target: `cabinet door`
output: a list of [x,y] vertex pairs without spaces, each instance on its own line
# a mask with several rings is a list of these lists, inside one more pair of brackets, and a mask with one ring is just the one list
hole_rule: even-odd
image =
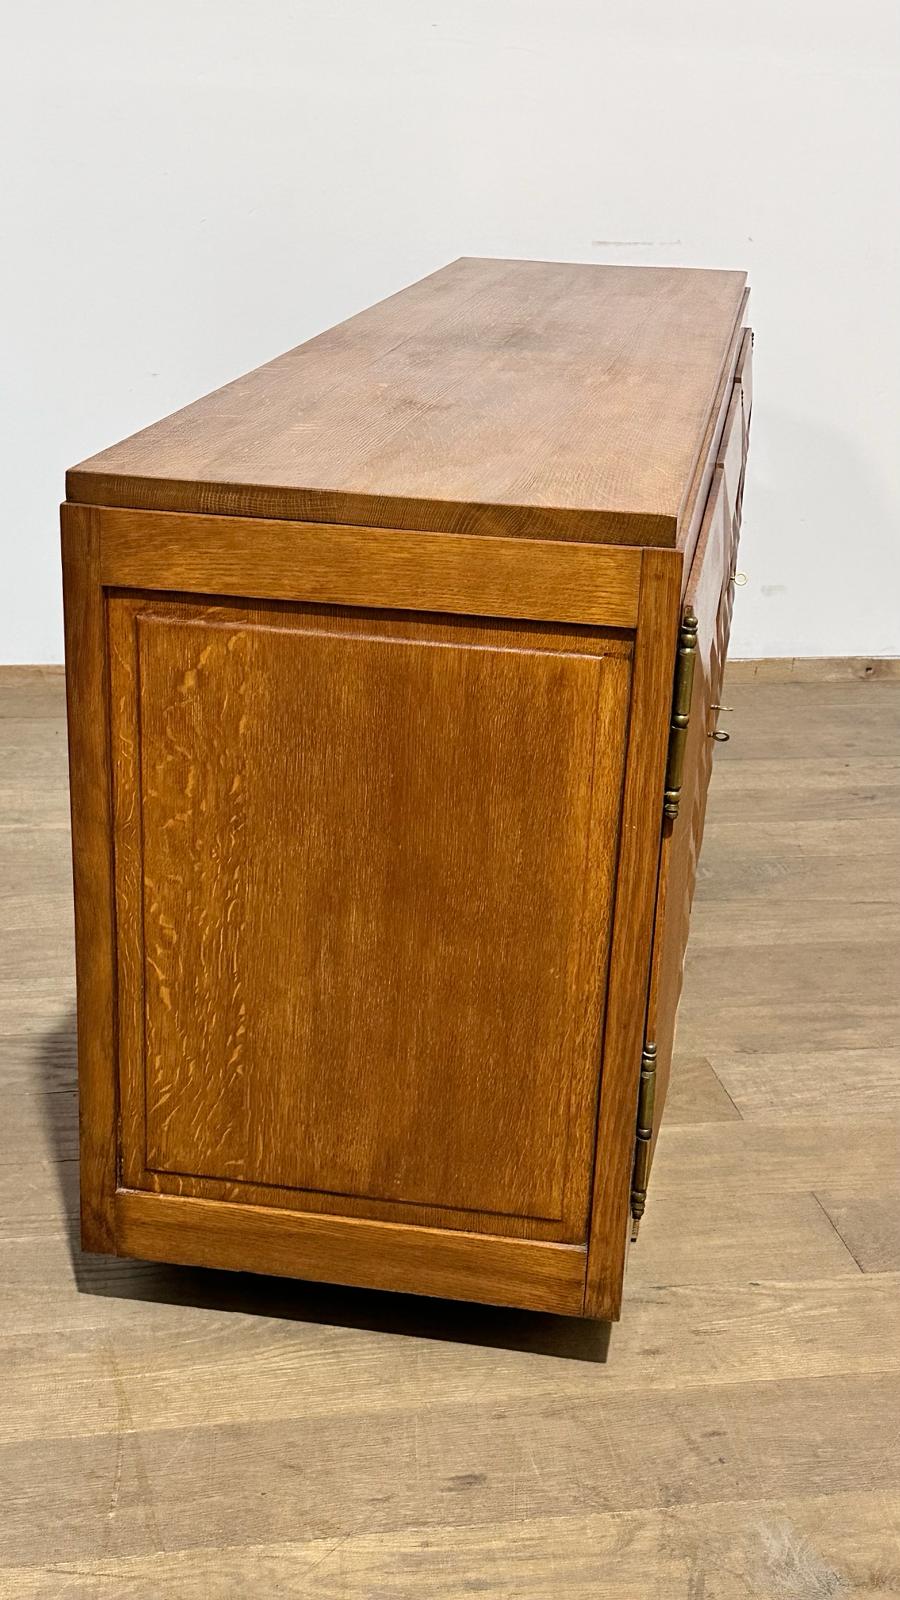
[[274,604],[205,603],[121,594],[109,597],[122,1181],[127,1188],[551,1241],[586,1239],[631,666],[629,636],[589,629]]

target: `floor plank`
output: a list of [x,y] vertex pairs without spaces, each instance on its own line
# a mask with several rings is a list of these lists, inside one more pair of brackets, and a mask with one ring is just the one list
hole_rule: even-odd
[[839,942],[844,949],[861,946],[850,959],[864,963],[870,943],[900,949],[900,894],[896,901],[856,902],[841,900],[775,900],[769,902],[741,897],[718,901],[708,898],[696,902],[691,922],[689,958],[703,949],[729,951],[729,960],[739,965],[742,958],[736,952],[747,947],[778,944],[802,949],[804,961],[815,964],[814,948]]
[[[646,1284],[750,1284],[769,1278],[798,1283],[858,1271],[860,1266],[811,1191],[786,1192],[777,1186],[770,1193],[736,1183],[732,1188],[722,1184],[716,1192],[666,1180],[662,1171],[654,1179],[653,1199],[642,1222],[638,1246],[632,1250],[629,1262],[628,1290]],[[663,1184],[663,1199],[655,1202]]]
[[887,1111],[900,1116],[900,1047],[877,1049],[837,1049],[808,1052],[800,1050],[771,1054],[750,1051],[736,1054],[716,1054],[710,1067],[744,1120],[779,1122],[786,1117],[803,1116],[876,1120]]
[[322,1414],[150,1432],[134,1429],[127,1387],[120,1390],[120,1425],[116,1431],[0,1445],[0,1475],[5,1486],[4,1559],[7,1565],[137,1555],[202,1543],[222,1545],[297,1538],[317,1539],[444,1527],[470,1528],[489,1522],[749,1500],[777,1503],[795,1494],[799,1483],[809,1495],[900,1492],[900,1374],[809,1378],[655,1392],[652,1427],[647,1426],[647,1398],[639,1391],[553,1402],[543,1395],[516,1398],[514,1410],[480,1390],[365,1415]]
[[457,1600],[471,1594],[496,1596],[498,1600],[727,1600],[860,1600],[895,1592],[900,1586],[900,1495],[887,1493],[789,1497],[776,1506],[766,1500],[619,1513],[591,1512],[431,1530],[329,1537],[317,1541],[198,1547],[149,1557],[83,1560],[50,1567],[18,1569],[15,1590],[5,1590],[0,1571],[0,1595],[16,1593],[20,1600],[140,1600],[150,1592],[178,1595],[179,1600],[232,1600],[235,1594],[286,1595],[324,1600],[424,1600]]
[[[8,1415],[0,1421],[0,1442],[117,1431],[119,1387],[126,1384],[132,1427],[150,1432],[324,1416],[368,1419],[381,1413],[467,1401],[483,1392],[505,1409],[529,1400],[552,1405],[593,1403],[602,1409],[613,1397],[628,1393],[659,1394],[813,1378],[900,1374],[896,1321],[900,1279],[894,1274],[861,1275],[852,1260],[847,1274],[820,1282],[683,1286],[634,1286],[628,1319],[614,1329],[608,1345],[595,1326],[553,1327],[552,1320],[508,1312],[490,1318],[384,1297],[368,1303],[363,1295],[306,1287],[280,1296],[286,1315],[280,1319],[238,1310],[223,1318],[220,1306],[188,1303],[172,1272],[167,1275],[182,1303],[162,1304],[163,1271],[113,1263],[82,1279],[82,1317],[53,1325],[51,1300],[63,1288],[62,1247],[42,1248],[42,1263],[28,1263],[25,1250],[1,1252],[12,1314],[0,1347],[8,1384]],[[16,1308],[27,1294],[35,1306],[47,1301],[46,1326],[17,1326]],[[179,1334],[182,1355],[177,1368],[160,1364],[155,1351],[166,1332]],[[552,1364],[523,1359],[554,1348],[569,1358]],[[54,1371],[54,1408],[45,1410],[46,1371]],[[327,1326],[336,1311],[358,1320],[360,1327]],[[152,1298],[140,1299],[142,1274],[152,1282]],[[233,1285],[253,1305],[253,1284]],[[194,1282],[200,1299],[219,1286]],[[339,1387],[332,1380],[341,1364],[345,1371]]]
[[900,702],[897,679],[816,683],[740,682],[733,678],[725,684],[726,703],[734,709],[719,719],[732,738],[717,751],[717,763],[775,758],[785,763],[814,757],[824,761],[851,762],[894,750],[900,729]]
[[741,1113],[706,1056],[678,1055],[673,1058],[665,1111],[667,1126],[734,1120],[739,1118]]
[[888,886],[900,880],[900,819],[882,815],[869,819],[788,821],[783,819],[774,829],[769,820],[726,820],[717,805],[706,828],[698,879],[699,900],[751,899],[763,895],[770,905],[774,900],[844,900],[881,903],[890,895]]
[[62,665],[20,666],[5,665],[0,668],[0,719],[64,719],[66,711],[64,671]]
[[652,1174],[653,1194],[689,1190],[712,1204],[726,1191],[732,1195],[756,1193],[817,1192],[833,1185],[857,1190],[861,1194],[876,1193],[893,1184],[900,1169],[900,1119],[884,1118],[879,1125],[823,1119],[812,1122],[788,1118],[779,1123],[733,1122],[670,1128],[663,1123]]
[[831,1189],[817,1191],[816,1198],[839,1236],[861,1269],[867,1273],[891,1272],[900,1270],[900,1171],[897,1172],[898,1185],[889,1190],[867,1195]]
[[792,817],[795,822],[820,820],[825,812],[836,821],[863,820],[879,816],[896,817],[900,811],[900,770],[896,759],[889,754],[878,756],[872,755],[851,760],[796,757],[789,762],[775,758],[735,759],[717,762],[713,794],[715,811],[736,820]]

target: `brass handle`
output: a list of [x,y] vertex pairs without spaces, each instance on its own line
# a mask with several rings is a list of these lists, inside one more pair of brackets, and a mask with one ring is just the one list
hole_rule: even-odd
[[731,575],[731,583],[738,587],[743,587],[749,582],[749,578],[747,574],[743,572],[736,572]]
[[718,742],[727,742],[730,738],[729,732],[722,730],[717,729],[709,731],[708,736],[717,741]]
[[717,712],[722,711],[729,712],[733,710],[732,707],[717,703],[713,703],[710,709]]

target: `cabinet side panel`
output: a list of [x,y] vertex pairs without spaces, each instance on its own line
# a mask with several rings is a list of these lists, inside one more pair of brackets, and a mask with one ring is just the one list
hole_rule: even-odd
[[634,1157],[635,1121],[657,881],[665,762],[668,739],[682,559],[679,553],[644,551],[643,559],[613,932],[584,1312],[592,1317],[619,1317],[629,1218],[630,1184]]
[[376,1222],[366,1219],[284,1212],[251,1205],[120,1190],[115,1198],[122,1254],[189,1265],[266,1273],[574,1315],[580,1312],[583,1290],[585,1252],[583,1247]]
[[114,1194],[116,1185],[115,958],[107,669],[103,593],[100,583],[99,518],[87,508],[64,505],[60,514],[65,626],[66,672],[75,909],[82,1242],[85,1249],[108,1253],[115,1252]]

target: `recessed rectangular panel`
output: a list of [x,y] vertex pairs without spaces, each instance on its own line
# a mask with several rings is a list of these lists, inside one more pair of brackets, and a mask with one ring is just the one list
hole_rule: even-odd
[[116,737],[130,744],[132,794],[116,793],[125,1163],[155,1173],[267,1186],[340,1197],[555,1222],[560,1237],[583,1237],[591,1174],[604,990],[627,718],[631,647],[615,636],[471,621],[113,599],[111,624]]

